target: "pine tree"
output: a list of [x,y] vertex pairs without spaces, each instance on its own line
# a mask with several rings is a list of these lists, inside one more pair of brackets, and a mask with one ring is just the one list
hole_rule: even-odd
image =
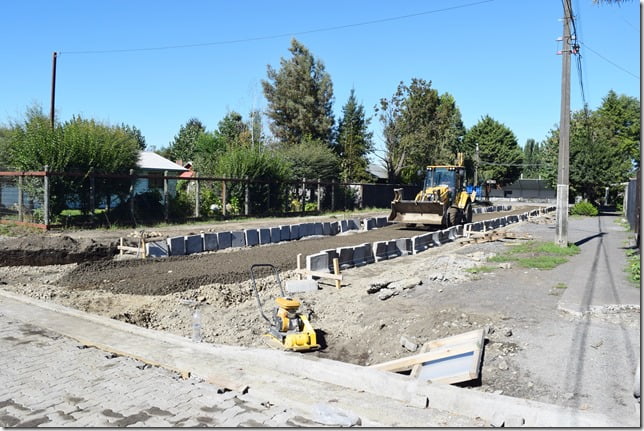
[[364,107],[356,101],[354,88],[352,89],[348,100],[343,109],[343,116],[339,123],[336,150],[341,159],[341,178],[343,182],[361,181],[370,178],[367,171],[368,165],[367,155],[373,151],[372,133],[368,131],[369,119],[365,118]]
[[274,136],[284,145],[288,146],[301,143],[303,139],[331,144],[334,121],[332,110],[333,96],[333,87],[330,75],[325,70],[324,64],[320,60],[316,60],[305,46],[293,38],[289,50],[293,56],[290,60],[281,59],[279,72],[267,65],[268,81],[262,81],[263,91],[268,102],[267,115],[271,120],[270,129]]

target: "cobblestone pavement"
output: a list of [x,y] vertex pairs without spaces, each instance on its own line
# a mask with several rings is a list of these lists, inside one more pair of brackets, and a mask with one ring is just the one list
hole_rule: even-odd
[[292,409],[255,402],[247,394],[231,391],[223,391],[212,385],[193,378],[185,379],[170,371],[148,365],[130,358],[113,355],[94,348],[88,348],[58,334],[0,315],[0,427],[118,427],[124,426],[147,427],[258,427],[321,426]]

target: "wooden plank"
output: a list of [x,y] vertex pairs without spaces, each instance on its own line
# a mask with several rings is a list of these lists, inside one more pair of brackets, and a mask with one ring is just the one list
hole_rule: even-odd
[[311,271],[306,269],[302,269],[298,271],[304,275],[309,275],[314,277],[325,278],[335,280],[338,282],[341,282],[343,278],[342,274],[335,274],[327,273],[316,271]]
[[[339,258],[335,258],[334,257],[333,262],[334,275],[339,276],[340,276]],[[342,278],[338,279],[340,280],[336,279],[335,286],[338,289],[342,288],[341,287],[341,282]]]
[[469,343],[464,343],[452,347],[450,346],[415,355],[378,364],[371,365],[370,368],[380,369],[379,370],[396,372],[405,371],[411,369],[414,365],[460,354],[470,352],[476,349],[476,345]]
[[433,349],[438,348],[443,346],[459,344],[466,342],[479,342],[484,339],[484,328],[475,330],[435,340],[432,340],[426,343],[429,349]]

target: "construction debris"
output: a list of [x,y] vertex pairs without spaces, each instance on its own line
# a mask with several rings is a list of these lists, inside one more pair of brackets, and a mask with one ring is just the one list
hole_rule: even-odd
[[371,368],[395,372],[411,371],[410,375],[419,379],[433,382],[450,384],[472,380],[478,378],[485,337],[485,329],[480,329],[449,337],[431,341],[425,343],[418,354],[378,364],[372,365]]
[[474,232],[470,233],[468,237],[463,238],[459,240],[460,245],[475,244],[496,241],[509,239],[518,240],[516,239],[525,240],[529,240],[533,239],[533,236],[529,234],[522,234],[514,232],[493,230],[494,231],[480,232]]

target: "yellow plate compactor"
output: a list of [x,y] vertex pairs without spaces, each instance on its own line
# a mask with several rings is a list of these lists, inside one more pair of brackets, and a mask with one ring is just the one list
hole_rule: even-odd
[[[250,269],[253,292],[256,298],[261,315],[269,324],[268,331],[265,335],[266,339],[268,345],[286,350],[303,351],[318,349],[320,347],[317,343],[315,331],[311,325],[307,316],[299,312],[299,308],[301,304],[298,300],[286,296],[277,270],[272,264],[253,264]],[[275,298],[275,307],[270,318],[264,311],[264,303],[261,299],[256,284],[254,270],[259,267],[267,267],[272,269],[277,285],[278,285],[281,296]]]

